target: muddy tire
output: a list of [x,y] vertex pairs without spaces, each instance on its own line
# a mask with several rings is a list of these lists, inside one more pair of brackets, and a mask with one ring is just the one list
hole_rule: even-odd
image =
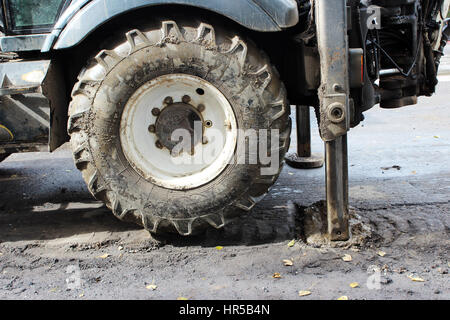
[[[285,89],[277,73],[264,53],[257,49],[254,44],[238,34],[203,22],[163,20],[141,30],[130,30],[122,43],[108,50],[101,51],[80,74],[72,93],[68,127],[76,166],[81,171],[91,193],[106,204],[119,219],[137,222],[152,233],[177,232],[182,235],[197,233],[209,226],[220,228],[233,218],[251,210],[279,177],[285,154],[289,147],[291,126]],[[224,96],[223,103],[230,106],[235,124],[232,129],[278,130],[279,142],[272,146],[269,139],[267,154],[279,154],[279,165],[274,172],[263,174],[261,169],[266,166],[259,162],[252,164],[237,164],[232,162],[208,178],[196,173],[194,184],[185,183],[179,188],[164,183],[164,179],[154,179],[136,161],[128,144],[125,132],[137,126],[127,118],[131,105],[140,99],[139,92],[155,88],[161,79],[170,80],[170,75],[177,75],[182,79],[175,83],[199,81],[198,95],[204,95],[203,88]],[[148,101],[148,117],[147,126],[155,122],[153,110],[164,108],[163,98]],[[139,135],[150,141],[148,148],[155,148],[153,129],[140,128]],[[250,158],[249,151],[233,147],[232,158],[243,157]],[[189,91],[192,101],[188,106],[202,104],[202,97]],[[184,93],[173,93],[173,99],[179,102]],[[150,149],[155,154],[165,150]],[[151,157],[146,157],[145,161],[151,162]],[[218,99],[210,93],[211,99]],[[144,147],[139,144],[136,150]]]

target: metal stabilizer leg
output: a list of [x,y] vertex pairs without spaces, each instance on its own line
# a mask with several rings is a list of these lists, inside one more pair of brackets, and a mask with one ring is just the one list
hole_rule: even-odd
[[349,72],[349,49],[347,33],[349,28],[348,22],[346,0],[315,0],[315,6],[318,46],[321,63],[321,87],[319,91],[321,120],[320,125],[321,134],[326,146],[326,187],[328,226],[329,237],[333,241],[348,240],[350,236],[348,218],[348,170],[347,133],[350,128],[350,95]]
[[347,135],[344,135],[333,141],[325,143],[326,153],[326,186],[327,208],[328,231],[331,241],[344,241],[348,240],[350,236],[349,232],[348,197],[348,163],[347,140]]
[[324,165],[324,160],[322,155],[318,154],[312,154],[311,149],[311,134],[310,111],[310,107],[306,106],[296,106],[296,116],[297,138],[297,152],[288,154],[285,159],[287,164],[292,167],[299,169],[306,169],[319,168]]

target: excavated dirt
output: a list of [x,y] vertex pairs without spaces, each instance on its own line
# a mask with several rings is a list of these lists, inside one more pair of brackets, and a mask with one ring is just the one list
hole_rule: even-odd
[[349,211],[350,239],[347,241],[331,241],[327,234],[328,225],[327,220],[326,205],[326,201],[320,201],[308,207],[297,206],[296,227],[297,234],[304,243],[313,247],[351,248],[364,247],[375,235],[369,221],[358,215],[355,208],[350,208]]

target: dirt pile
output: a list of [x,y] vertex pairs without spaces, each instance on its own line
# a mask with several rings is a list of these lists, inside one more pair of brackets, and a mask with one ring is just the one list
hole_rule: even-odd
[[330,241],[327,231],[328,226],[327,222],[326,203],[325,201],[319,201],[308,207],[297,206],[297,213],[296,220],[297,228],[297,233],[302,240],[308,245],[315,247],[342,247],[346,248],[355,247],[364,247],[370,240],[374,239],[374,231],[370,224],[370,221],[357,214],[356,209],[352,208],[349,209],[351,238],[347,241],[340,241],[336,242]]

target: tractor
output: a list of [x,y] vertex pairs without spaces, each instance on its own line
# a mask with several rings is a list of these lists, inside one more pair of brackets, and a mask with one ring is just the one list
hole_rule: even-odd
[[[118,219],[138,223],[151,233],[177,233],[184,236],[200,233],[210,227],[221,228],[230,221],[250,211],[269,191],[279,176],[285,162],[297,167],[320,166],[308,151],[309,109],[314,108],[321,137],[325,143],[326,193],[329,238],[334,241],[347,240],[350,236],[348,228],[348,176],[347,133],[364,119],[364,112],[378,104],[382,108],[396,108],[416,104],[419,96],[431,96],[435,91],[440,61],[450,35],[447,16],[450,0],[2,0],[0,12],[0,161],[17,152],[54,151],[70,140],[75,165],[81,172],[91,194],[106,205]],[[300,150],[287,156],[291,138],[291,106],[295,106]]]

